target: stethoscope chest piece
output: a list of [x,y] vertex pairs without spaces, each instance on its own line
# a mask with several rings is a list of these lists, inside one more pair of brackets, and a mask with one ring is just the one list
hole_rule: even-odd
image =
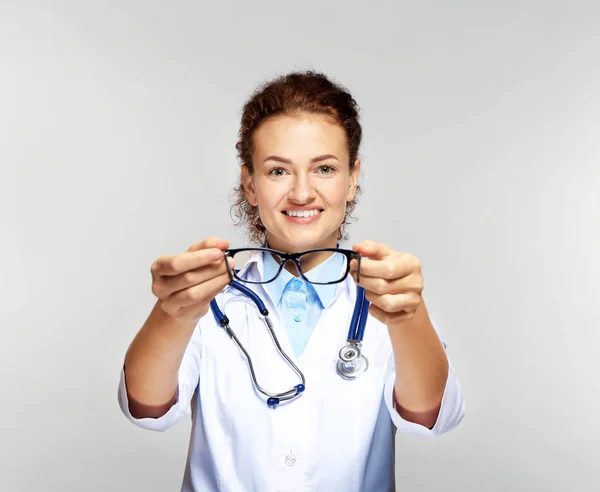
[[338,374],[343,378],[347,380],[354,380],[368,369],[368,361],[365,356],[361,354],[360,348],[355,344],[348,344],[341,349],[339,353],[339,359],[336,366]]

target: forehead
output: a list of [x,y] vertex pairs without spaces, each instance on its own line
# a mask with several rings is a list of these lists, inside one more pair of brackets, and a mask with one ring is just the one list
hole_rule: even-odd
[[349,155],[346,135],[344,129],[333,119],[325,115],[303,113],[298,115],[279,115],[265,120],[254,133],[254,153],[255,157],[271,154],[275,154],[285,157],[300,159],[304,157],[311,158],[317,155],[332,153],[341,160]]

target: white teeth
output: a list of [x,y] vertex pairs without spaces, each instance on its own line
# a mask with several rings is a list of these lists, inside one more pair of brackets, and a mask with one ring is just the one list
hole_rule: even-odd
[[284,212],[286,215],[294,217],[311,217],[321,212],[319,210],[301,211],[299,211],[289,210]]

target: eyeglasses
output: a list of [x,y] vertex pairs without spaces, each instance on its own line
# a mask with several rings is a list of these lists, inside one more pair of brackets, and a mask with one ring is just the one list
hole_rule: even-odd
[[[260,281],[253,281],[239,277],[236,270],[232,271],[227,261],[225,261],[230,279],[245,283],[254,284],[264,284],[272,282],[279,276],[285,265],[289,261],[293,262],[300,276],[310,284],[325,285],[335,284],[345,280],[350,270],[350,262],[353,258],[357,260],[357,284],[360,280],[360,271],[361,255],[351,250],[344,249],[330,248],[314,249],[296,253],[289,254],[267,248],[242,248],[240,249],[229,249],[224,252],[225,256],[234,258],[237,265],[244,265],[252,253],[257,252],[265,252],[270,253],[279,265],[277,271]],[[312,268],[305,272],[302,268],[314,263],[315,257],[329,253],[327,260],[339,265],[339,269],[336,272],[333,279],[326,281],[319,279]]]

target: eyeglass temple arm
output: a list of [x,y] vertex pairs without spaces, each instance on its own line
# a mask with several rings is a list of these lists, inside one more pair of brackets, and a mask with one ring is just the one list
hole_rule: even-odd
[[360,282],[360,273],[361,259],[361,255],[357,253],[356,256],[357,254],[356,260],[357,258],[357,284],[361,283]]
[[234,281],[234,279],[233,272],[232,272],[227,258],[230,257],[234,258],[233,257],[228,251],[225,251],[224,254],[224,259],[226,266],[227,272],[229,276],[230,279],[230,283]]

